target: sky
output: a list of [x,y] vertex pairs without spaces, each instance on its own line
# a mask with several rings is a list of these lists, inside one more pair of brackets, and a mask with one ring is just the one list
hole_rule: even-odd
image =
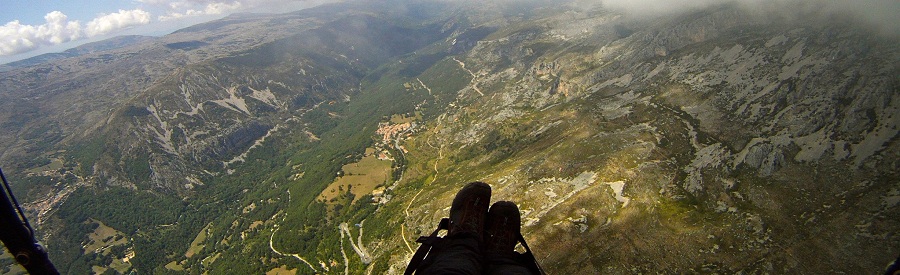
[[184,27],[223,17],[235,12],[275,12],[280,13],[298,10],[326,1],[316,0],[0,0],[0,60],[0,64],[6,63],[49,52],[58,52],[85,43],[128,34],[153,35],[163,35]]

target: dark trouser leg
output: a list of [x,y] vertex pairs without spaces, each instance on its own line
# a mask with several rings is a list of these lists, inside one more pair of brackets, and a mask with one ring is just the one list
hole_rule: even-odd
[[521,255],[516,253],[491,253],[486,256],[487,260],[485,274],[492,275],[529,275],[534,274],[522,262]]
[[461,236],[457,237],[444,239],[441,243],[435,245],[423,264],[423,267],[418,270],[415,274],[463,274],[478,275],[482,274],[483,268],[481,249],[476,238],[467,236]]

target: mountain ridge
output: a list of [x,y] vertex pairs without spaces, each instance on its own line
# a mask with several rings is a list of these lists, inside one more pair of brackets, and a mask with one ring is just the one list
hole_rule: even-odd
[[[574,1],[556,5],[536,3],[527,10],[508,2],[479,6],[417,3],[397,9],[375,8],[375,4],[335,5],[298,13],[264,16],[238,25],[220,21],[164,37],[144,51],[174,55],[158,62],[159,69],[125,96],[101,87],[99,91],[115,97],[88,106],[112,107],[88,116],[81,137],[62,123],[41,117],[0,116],[0,122],[24,128],[0,141],[6,148],[3,158],[23,162],[13,177],[29,186],[29,213],[41,217],[55,259],[73,273],[95,269],[163,273],[231,270],[250,273],[284,269],[300,273],[400,273],[415,248],[414,237],[433,230],[460,186],[475,179],[492,184],[495,200],[514,200],[522,211],[523,232],[541,264],[551,273],[724,272],[728,273],[880,271],[897,245],[898,177],[898,50],[896,40],[839,20],[823,25],[825,17],[784,18],[730,4],[643,21]],[[42,87],[39,69],[0,73],[0,87]],[[90,252],[82,244],[105,242],[89,238],[94,228],[109,228],[132,239]],[[372,170],[376,186],[341,185],[351,177],[365,178],[373,158],[392,162],[389,170]],[[39,105],[34,96],[50,99],[68,90],[57,88],[41,94],[3,94],[11,103]],[[91,63],[103,67],[145,65],[127,52],[114,52],[108,62]],[[302,27],[292,30],[282,25],[271,34],[247,36],[238,30],[265,27],[283,19]],[[321,19],[337,9],[342,16]]]
[[95,42],[88,43],[68,49],[62,52],[56,53],[48,53],[25,59],[4,64],[0,64],[0,72],[5,71],[33,66],[39,64],[50,62],[60,59],[75,57],[96,52],[111,50],[145,42],[153,39],[156,37],[137,35],[122,35]]

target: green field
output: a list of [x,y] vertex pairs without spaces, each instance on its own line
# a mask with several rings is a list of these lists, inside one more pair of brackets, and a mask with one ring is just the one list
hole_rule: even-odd
[[204,243],[207,237],[208,232],[210,228],[211,224],[209,224],[201,230],[194,239],[191,243],[190,248],[184,253],[185,257],[189,258],[193,256],[199,252],[204,248]]
[[0,274],[6,275],[10,275],[27,274],[24,269],[20,265],[16,264],[11,254],[4,248],[0,254],[0,263],[2,263],[2,267],[0,267]]
[[106,225],[102,222],[96,220],[90,219],[88,223],[95,223],[98,225],[96,229],[88,235],[90,240],[84,249],[84,255],[93,252],[99,253],[105,255],[109,253],[109,248],[113,246],[125,244],[128,242],[123,233],[113,228]]
[[283,266],[270,270],[266,272],[266,275],[292,275],[297,273],[297,269],[289,269],[285,266],[283,264]]
[[173,261],[164,266],[166,267],[164,268],[174,271],[183,271],[184,269],[184,268],[180,263],[176,261]]
[[367,148],[365,156],[358,162],[345,165],[342,168],[343,176],[339,177],[333,182],[320,194],[318,198],[329,203],[340,196],[348,192],[352,193],[354,197],[353,202],[364,195],[370,194],[381,184],[385,183],[390,179],[391,167],[391,161],[377,159],[374,148]]

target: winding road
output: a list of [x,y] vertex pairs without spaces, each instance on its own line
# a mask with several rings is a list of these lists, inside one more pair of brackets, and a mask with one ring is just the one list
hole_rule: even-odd
[[[409,219],[410,215],[409,213],[409,209],[418,196],[421,194],[424,189],[420,189],[409,202],[404,211],[405,216],[404,221],[400,223],[401,234],[402,238],[410,253],[415,253],[407,238],[405,234],[405,221]],[[442,153],[444,146],[442,142],[438,151],[439,155],[438,159],[435,161],[433,169],[435,173],[432,181],[426,184],[432,184],[437,178],[439,174],[438,165],[439,161],[444,158]],[[442,122],[445,117],[446,113],[440,116],[437,120],[438,124],[435,128],[435,132],[442,126]]]
[[[311,264],[305,259],[298,254],[284,253],[281,252],[276,249],[273,244],[274,235],[275,235],[279,228],[278,223],[274,224],[274,228],[270,237],[269,244],[270,249],[276,254],[282,256],[290,256],[295,258],[299,260],[307,265],[312,269],[314,273],[320,272]],[[290,190],[287,190],[288,198],[289,196],[288,205],[291,201]],[[282,218],[282,223],[286,219],[287,215],[287,211]],[[273,218],[274,220],[274,215]]]
[[472,89],[482,96],[484,96],[484,95],[477,86],[477,75],[470,70],[465,67],[465,65],[466,64],[454,57],[453,60],[457,62],[463,70],[464,70],[472,76],[472,80],[470,81],[471,87]]

